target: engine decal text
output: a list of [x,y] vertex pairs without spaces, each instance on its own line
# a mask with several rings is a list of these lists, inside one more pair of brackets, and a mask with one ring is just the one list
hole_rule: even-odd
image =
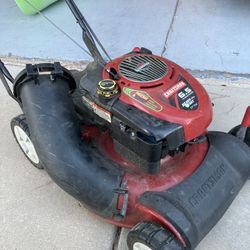
[[194,207],[198,206],[209,194],[212,190],[223,177],[225,175],[226,171],[226,169],[224,165],[222,163],[221,165],[217,167],[217,168],[212,174],[212,175],[207,178],[205,182],[201,185],[199,189],[197,189],[195,193],[189,198],[189,203]]
[[186,84],[184,81],[181,81],[179,82],[173,86],[164,93],[164,96],[167,98],[169,98],[187,85]]
[[161,112],[163,109],[163,107],[150,96],[147,92],[143,91],[136,90],[125,87],[124,89],[123,87],[123,92],[127,95],[141,104],[146,107],[156,112]]
[[111,123],[111,118],[112,116],[110,112],[106,110],[99,106],[95,103],[84,96],[82,97],[82,101],[86,103],[89,108],[92,109],[95,114],[102,118],[110,123]]

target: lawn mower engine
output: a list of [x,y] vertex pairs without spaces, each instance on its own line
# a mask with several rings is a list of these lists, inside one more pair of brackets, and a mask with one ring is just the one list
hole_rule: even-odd
[[82,97],[77,103],[79,113],[82,113],[83,120],[86,120],[86,113],[89,114],[88,119],[88,123],[96,125],[103,130],[108,129],[113,140],[115,151],[130,162],[139,167],[141,170],[151,174],[155,174],[159,172],[162,159],[169,155],[173,157],[180,152],[184,152],[187,144],[194,144],[206,141],[206,130],[212,119],[212,109],[210,100],[204,88],[186,71],[174,63],[162,57],[153,55],[152,52],[144,48],[135,48],[132,52],[108,63],[104,69],[94,62],[89,65],[85,71],[81,79],[79,89],[80,93],[76,95]]

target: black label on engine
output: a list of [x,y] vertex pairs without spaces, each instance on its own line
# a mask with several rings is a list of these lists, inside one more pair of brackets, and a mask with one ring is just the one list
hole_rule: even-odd
[[186,86],[179,91],[177,92],[177,96],[178,102],[180,109],[189,110],[195,110],[197,109],[199,105],[198,102],[198,98],[196,94],[191,86],[191,85],[186,82]]

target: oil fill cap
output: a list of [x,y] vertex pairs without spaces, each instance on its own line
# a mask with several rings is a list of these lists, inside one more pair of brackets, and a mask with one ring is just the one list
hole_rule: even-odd
[[119,92],[118,86],[116,82],[115,81],[110,79],[105,79],[107,80],[102,80],[98,83],[97,90],[97,94],[103,97],[107,98],[111,98]]

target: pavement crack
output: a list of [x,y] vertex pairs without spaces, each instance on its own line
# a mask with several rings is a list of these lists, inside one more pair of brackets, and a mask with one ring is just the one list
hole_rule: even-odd
[[179,4],[180,0],[177,0],[176,3],[174,11],[170,25],[168,30],[166,36],[163,49],[161,55],[162,56],[164,55],[167,50],[168,44],[168,40],[171,32],[173,32],[173,27],[175,20]]
[[235,104],[235,102],[232,107],[226,112],[224,113],[228,115],[235,109],[235,108],[239,106],[239,104]]
[[217,51],[214,52],[219,56],[221,63],[221,65],[224,65],[224,61],[222,55]]
[[121,227],[117,227],[115,231],[114,241],[113,242],[112,246],[112,250],[118,250],[119,241],[121,234],[122,229]]
[[208,41],[209,43],[209,39],[206,39],[205,44],[206,47],[209,48]]

